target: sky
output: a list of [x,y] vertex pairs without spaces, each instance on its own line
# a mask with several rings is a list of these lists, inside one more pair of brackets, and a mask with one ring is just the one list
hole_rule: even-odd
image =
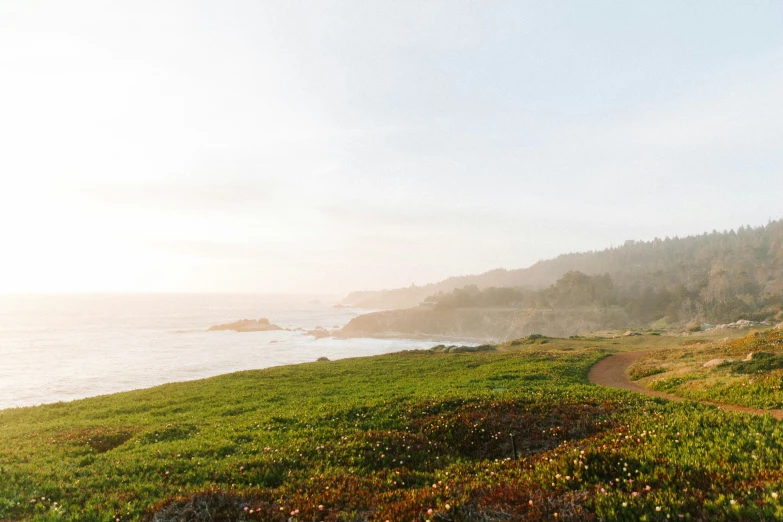
[[72,1],[2,0],[0,12],[0,293],[53,292],[265,292],[335,293],[421,284],[500,267],[519,268],[562,253],[614,247],[629,239],[644,240],[761,225],[783,217],[783,9],[778,1],[561,1],[350,1]]

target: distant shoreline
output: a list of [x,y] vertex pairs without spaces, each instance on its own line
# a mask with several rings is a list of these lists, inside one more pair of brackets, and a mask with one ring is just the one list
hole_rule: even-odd
[[384,332],[382,333],[368,333],[352,335],[341,334],[331,336],[336,339],[386,339],[403,341],[407,340],[416,341],[429,341],[434,343],[451,342],[478,343],[497,343],[504,342],[500,339],[487,337],[468,337],[462,336],[440,335],[435,338],[429,334],[420,334],[396,332]]

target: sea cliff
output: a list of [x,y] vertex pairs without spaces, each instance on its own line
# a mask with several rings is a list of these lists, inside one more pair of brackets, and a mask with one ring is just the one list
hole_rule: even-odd
[[501,309],[473,308],[439,309],[421,307],[375,312],[359,316],[351,320],[346,326],[336,333],[336,337],[411,338],[429,338],[498,342],[527,336],[535,333],[550,336],[569,336],[588,331],[626,327],[630,324],[627,316],[622,310],[611,308],[607,310],[593,308],[556,310],[544,309],[523,309],[505,308]]

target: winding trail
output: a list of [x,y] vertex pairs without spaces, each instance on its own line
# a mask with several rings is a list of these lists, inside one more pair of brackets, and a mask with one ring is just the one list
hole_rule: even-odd
[[[690,400],[678,396],[648,389],[637,384],[630,380],[627,373],[629,366],[643,356],[648,355],[652,351],[637,351],[635,352],[623,352],[612,355],[601,360],[590,369],[588,378],[591,383],[604,386],[628,390],[654,397],[662,398],[674,401]],[[705,401],[696,401],[703,404],[715,406],[723,410],[762,415],[768,414],[779,420],[783,420],[783,410],[766,410]]]

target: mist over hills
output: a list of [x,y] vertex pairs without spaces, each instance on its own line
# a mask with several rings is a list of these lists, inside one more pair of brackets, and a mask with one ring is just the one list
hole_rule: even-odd
[[[527,268],[511,270],[499,269],[476,275],[452,277],[437,283],[390,290],[353,292],[346,298],[345,304],[384,309],[413,307],[423,303],[441,309],[503,307],[546,310],[560,310],[580,308],[603,309],[612,324],[639,325],[659,319],[669,323],[694,321],[732,321],[741,318],[783,320],[783,219],[760,227],[740,227],[735,230],[706,233],[695,236],[626,242],[621,246],[598,251],[565,254],[553,259],[541,261]],[[600,327],[601,320],[589,324]],[[514,288],[514,292],[496,290]],[[613,306],[615,314],[608,313]]]

